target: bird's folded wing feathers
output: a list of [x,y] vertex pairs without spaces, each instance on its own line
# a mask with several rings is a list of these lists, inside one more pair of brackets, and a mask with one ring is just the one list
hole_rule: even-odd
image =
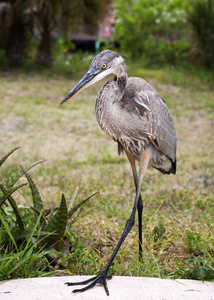
[[[134,80],[130,80],[128,83],[127,93],[123,96],[129,98],[129,105],[132,108],[126,108],[133,112],[140,117],[135,119],[138,123],[138,130],[134,130],[135,138],[142,139],[145,134],[145,130],[149,139],[154,141],[153,145],[168,157],[174,161],[175,160],[176,146],[176,135],[175,131],[174,126],[170,112],[163,99],[157,91],[148,83],[142,79],[138,78],[138,81]],[[141,132],[139,125],[140,118],[143,126],[142,125],[143,130]],[[126,100],[125,103],[128,103]]]

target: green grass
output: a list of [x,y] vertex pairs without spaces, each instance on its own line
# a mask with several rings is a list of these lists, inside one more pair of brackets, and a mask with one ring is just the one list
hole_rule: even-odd
[[[77,202],[96,192],[100,193],[91,199],[84,208],[85,213],[92,212],[73,225],[74,234],[73,253],[63,258],[63,265],[69,269],[70,274],[94,274],[106,264],[122,232],[126,220],[130,214],[134,198],[134,186],[130,167],[125,155],[117,157],[117,145],[98,128],[94,114],[94,109],[96,94],[104,81],[83,91],[72,100],[62,106],[60,102],[77,81],[58,75],[43,73],[39,74],[25,73],[16,75],[9,73],[0,73],[0,88],[2,108],[0,112],[0,124],[1,156],[18,145],[22,148],[7,161],[7,167],[3,166],[0,181],[7,175],[9,166],[18,163],[25,165],[41,159],[48,160],[33,171],[33,178],[47,207],[57,205],[62,191],[68,200],[78,186]],[[214,122],[213,86],[210,73],[196,70],[145,69],[130,64],[129,75],[143,77],[153,85],[164,98],[171,111],[177,132],[178,148],[177,158],[178,164],[176,176],[164,176],[153,169],[148,169],[142,188],[142,194],[144,201],[143,228],[143,262],[138,262],[137,224],[126,239],[111,268],[115,275],[149,276],[165,278],[180,278],[213,279],[214,249],[213,223],[214,209],[214,144],[213,140]],[[31,205],[30,191],[23,189],[13,195],[20,205]]]
[[[35,277],[46,276],[53,274],[54,270],[47,258],[50,251],[48,251],[43,247],[38,247],[39,242],[32,243],[32,238],[41,217],[41,213],[36,223],[29,238],[25,240],[23,239],[19,239],[19,244],[15,241],[14,236],[11,231],[14,230],[15,226],[9,227],[5,219],[9,216],[12,217],[11,208],[7,208],[8,215],[0,215],[1,224],[0,233],[1,252],[0,263],[0,280],[13,279],[22,277],[27,278]],[[23,215],[24,219],[27,214],[25,210],[25,215]],[[8,220],[7,219],[8,223],[13,220]],[[16,217],[13,221],[15,224]],[[32,213],[31,216],[32,219]]]

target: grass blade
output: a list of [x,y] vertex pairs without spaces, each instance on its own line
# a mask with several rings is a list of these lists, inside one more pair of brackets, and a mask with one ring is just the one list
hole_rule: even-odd
[[[28,230],[24,229],[26,230],[12,230],[11,232],[15,239],[16,240],[24,239],[25,238],[30,238],[28,237],[32,236],[32,231],[33,233],[33,237],[38,238],[36,239],[40,238],[43,239],[47,236],[51,234],[49,233],[51,232],[44,231],[42,230],[38,230],[35,232],[33,232],[33,229],[26,229]],[[52,235],[54,235],[58,236],[58,234],[56,233],[51,233]]]
[[18,251],[18,248],[13,236],[2,215],[0,214],[1,223],[2,223],[5,228],[6,231],[14,245],[17,251]]
[[41,217],[43,213],[43,211],[41,211],[39,216],[38,217],[38,218],[34,227],[30,236],[26,245],[25,250],[28,248],[30,241],[31,243],[32,237],[33,237],[36,230],[39,224]]

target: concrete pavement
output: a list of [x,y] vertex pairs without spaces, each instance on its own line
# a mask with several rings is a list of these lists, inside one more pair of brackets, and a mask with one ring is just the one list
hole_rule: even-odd
[[72,300],[70,299],[79,300],[79,299],[86,300],[150,300],[214,300],[214,282],[204,282],[193,280],[185,280],[183,279],[175,280],[141,277],[125,277],[116,276],[111,280],[108,281],[108,285],[110,293],[109,298],[106,294],[102,286],[95,286],[94,288],[83,293],[79,293],[75,294],[71,293],[74,287],[69,287],[63,284],[68,281],[76,282],[89,278],[89,276],[63,276],[61,277],[50,277],[26,279],[21,279],[2,281],[0,283],[0,300]]

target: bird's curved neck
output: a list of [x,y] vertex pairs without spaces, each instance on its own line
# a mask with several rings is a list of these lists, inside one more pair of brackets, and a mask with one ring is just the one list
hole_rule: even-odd
[[116,83],[118,87],[119,91],[119,92],[121,95],[122,96],[125,90],[127,83],[128,78],[126,70],[126,65],[124,64],[125,65],[121,66],[120,70],[121,71],[115,74],[114,75],[114,80]]
[[122,96],[123,94],[124,93],[127,82],[127,75],[125,74],[126,75],[117,78],[116,80],[119,90]]
[[118,115],[120,115],[120,105],[118,105],[124,94],[127,85],[128,77],[126,71],[126,66],[124,65],[119,69],[115,70],[114,75],[114,80],[106,82],[106,83],[102,88],[98,94],[95,107],[97,121],[101,128],[101,129],[105,131],[107,135],[114,137],[114,126],[118,119]]

